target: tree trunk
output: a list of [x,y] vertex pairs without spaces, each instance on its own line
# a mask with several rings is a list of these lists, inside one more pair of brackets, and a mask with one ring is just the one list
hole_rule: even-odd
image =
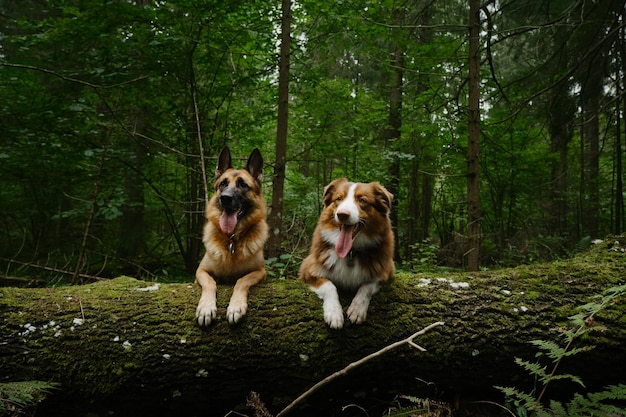
[[[613,233],[619,234],[626,230],[626,215],[624,203],[623,164],[623,155],[622,134],[626,132],[626,123],[623,122],[620,109],[626,110],[626,30],[623,26],[620,32],[620,57],[623,70],[621,79],[617,80],[618,89],[622,97],[622,101],[618,100],[615,106],[616,120],[615,143],[615,184],[614,191],[615,195]],[[622,19],[626,18],[626,10],[622,10]],[[622,131],[622,123],[625,128]]]
[[[615,109],[617,123],[615,135],[615,212],[614,233],[621,233],[626,230],[626,213],[624,210],[624,183],[623,179],[624,171],[622,164],[623,153],[622,146],[622,134],[626,133],[626,129],[622,130],[622,122],[626,127],[626,124],[620,114],[620,106],[626,113],[626,29],[623,25],[620,31],[619,49],[622,68],[622,75],[618,82],[618,90],[621,94],[623,100],[616,102]],[[622,9],[622,22],[626,17],[626,9]]]
[[[418,238],[420,231],[417,224],[420,224],[420,213],[419,211],[421,199],[418,180],[420,176],[420,159],[417,157],[409,161],[410,176],[407,187],[408,191],[407,200],[407,212],[406,219],[404,223],[405,232],[405,236],[403,260],[409,262],[413,262],[414,246],[417,242],[422,242]],[[413,143],[413,154],[418,155],[417,145]],[[418,139],[413,139],[414,142]]]
[[[366,407],[393,399],[394,394],[434,395],[441,399],[459,395],[461,399],[493,399],[495,384],[526,389],[534,382],[514,362],[515,356],[534,362],[536,350],[527,342],[536,339],[563,341],[560,331],[577,308],[608,288],[622,282],[626,272],[626,236],[614,237],[573,259],[548,264],[474,273],[456,273],[432,275],[400,273],[372,299],[366,323],[348,326],[340,331],[328,329],[322,318],[322,302],[298,280],[270,280],[252,288],[247,317],[232,327],[223,318],[232,287],[218,286],[218,321],[205,330],[193,323],[199,289],[193,284],[162,284],[149,290],[153,284],[124,277],[83,286],[37,289],[1,288],[0,298],[0,381],[43,380],[62,384],[40,408],[40,415],[85,415],[90,412],[106,415],[185,415],[222,416],[241,407],[250,391],[256,391],[274,414],[316,382],[356,360],[404,338],[439,320],[446,324],[414,341],[428,351],[424,353],[407,347],[382,356],[317,392],[295,415],[338,415],[342,405],[355,403]],[[607,327],[604,332],[593,332],[586,342],[597,348],[564,361],[559,371],[581,376],[588,391],[619,381],[623,376],[614,370],[626,361],[626,303],[618,303],[597,315],[593,323]],[[343,306],[347,306],[351,294],[342,294]]]
[[143,173],[144,163],[147,153],[145,145],[138,137],[147,133],[147,112],[145,106],[136,106],[133,113],[133,120],[135,129],[134,133],[138,133],[137,137],[129,137],[127,146],[133,151],[129,162],[130,166],[125,169],[123,181],[125,200],[121,208],[120,228],[117,252],[120,257],[134,270],[132,266],[136,262],[136,257],[142,253],[145,248],[145,228],[144,209],[145,199],[144,194]]
[[267,252],[270,257],[277,257],[280,253],[283,236],[282,230],[283,226],[282,222],[284,189],[286,162],[288,127],[289,76],[290,72],[290,50],[291,0],[282,0],[282,14],[280,60],[279,73],[277,130],[275,152],[276,156],[272,181],[272,201],[268,219],[270,233],[267,245]]
[[598,64],[596,63],[587,75],[587,81],[583,84],[581,94],[583,123],[581,128],[582,132],[581,137],[583,152],[582,156],[581,179],[582,196],[581,201],[581,237],[588,236],[598,239],[600,227],[599,217],[600,213],[599,183],[600,173],[600,127],[599,123],[600,97],[602,90],[602,81],[601,74],[597,73]]
[[[383,132],[383,136],[386,150],[391,153],[399,151],[399,144],[402,132],[402,101],[404,70],[404,51],[401,46],[399,41],[401,29],[404,24],[404,10],[400,9],[393,11],[394,19],[394,23],[398,26],[393,32],[395,36],[393,46],[390,83],[389,84],[389,102],[388,125]],[[394,196],[390,218],[396,243],[394,257],[397,261],[400,260],[400,250],[401,243],[398,238],[398,225],[400,182],[401,173],[399,156],[392,156],[388,166],[389,181],[387,182],[386,187]]]
[[480,200],[479,161],[480,113],[480,53],[479,46],[480,18],[480,0],[470,0],[469,30],[469,113],[468,162],[467,185],[468,221],[467,230],[468,244],[469,248],[466,257],[465,267],[469,271],[475,271],[479,270],[480,248]]

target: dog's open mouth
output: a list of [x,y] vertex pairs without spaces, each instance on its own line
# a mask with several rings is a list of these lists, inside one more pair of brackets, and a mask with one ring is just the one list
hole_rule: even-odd
[[229,236],[233,234],[239,220],[244,214],[243,209],[239,209],[241,210],[231,212],[223,211],[221,215],[219,220],[220,228],[222,232]]
[[340,233],[336,243],[336,252],[339,257],[343,259],[349,254],[352,248],[354,238],[355,238],[358,233],[359,229],[359,223],[352,225],[344,224],[340,225]]

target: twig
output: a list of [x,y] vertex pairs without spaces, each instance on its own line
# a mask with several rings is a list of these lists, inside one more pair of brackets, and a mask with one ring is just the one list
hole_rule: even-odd
[[477,404],[484,404],[493,405],[501,409],[509,414],[513,417],[516,417],[516,415],[510,410],[504,406],[495,402],[491,401],[484,400],[482,401],[473,401],[470,403]]
[[[59,273],[65,275],[74,275],[75,271],[71,271],[62,269],[45,266],[34,263],[24,262],[13,259],[4,258],[0,258],[3,261],[15,263],[26,267],[42,269],[48,271]],[[89,279],[95,281],[109,279],[102,277],[80,273],[78,277]]]
[[90,207],[87,217],[77,262],[76,263],[75,269],[70,281],[72,284],[76,284],[78,279],[80,276],[80,270],[86,254],[88,238],[91,232],[92,224],[96,216],[97,208],[97,201],[101,191],[102,175],[106,161],[106,158],[109,147],[105,142],[98,163],[97,170],[97,174],[94,185]]
[[427,350],[413,342],[413,339],[425,333],[435,327],[444,325],[444,322],[435,322],[410,336],[407,338],[387,346],[357,361],[351,363],[341,370],[334,373],[319,382],[302,394],[275,416],[277,417],[281,417],[287,414],[306,398],[323,386],[335,379],[346,374],[353,369],[385,353],[402,345],[407,344],[421,351],[425,351]]
[[52,75],[66,81],[68,81],[90,87],[94,89],[109,89],[121,87],[126,85],[132,83],[143,80],[148,78],[148,76],[141,76],[137,78],[119,83],[110,85],[101,85],[95,84],[82,80],[66,76],[58,72],[44,68],[29,65],[1,62],[0,66],[4,66],[9,67],[25,69],[38,71],[47,74]]
[[193,66],[191,66],[191,93],[194,109],[194,115],[196,127],[196,131],[199,149],[202,177],[202,181],[204,189],[205,199],[205,206],[208,205],[209,199],[209,192],[206,165],[202,134],[201,123],[198,104],[197,101],[197,92],[195,74],[193,70]]
[[85,316],[83,307],[82,302],[83,301],[79,299],[78,302],[79,300],[79,304],[81,315],[81,317],[84,323],[85,320]]

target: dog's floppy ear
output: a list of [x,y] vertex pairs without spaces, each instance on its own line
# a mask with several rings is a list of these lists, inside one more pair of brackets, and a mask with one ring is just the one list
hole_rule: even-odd
[[392,202],[394,197],[392,193],[391,193],[383,186],[378,183],[373,183],[374,191],[376,198],[377,207],[381,208],[383,213],[388,213],[391,209]]
[[257,147],[252,152],[249,157],[245,168],[260,185],[263,177],[263,159],[261,153]]
[[216,168],[215,177],[216,179],[220,177],[227,169],[233,168],[231,155],[229,149],[226,145],[222,150],[219,156]]
[[332,201],[332,196],[338,185],[342,183],[347,182],[347,178],[340,178],[335,180],[330,183],[324,188],[323,199],[323,203],[325,207],[329,205]]

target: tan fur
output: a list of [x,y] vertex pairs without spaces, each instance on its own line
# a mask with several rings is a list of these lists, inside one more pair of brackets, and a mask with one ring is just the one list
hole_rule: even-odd
[[378,183],[356,184],[354,191],[354,208],[358,210],[358,215],[361,224],[353,241],[353,247],[349,257],[342,259],[337,255],[332,237],[337,234],[340,226],[336,216],[339,205],[348,198],[349,190],[355,183],[348,182],[344,177],[330,183],[324,190],[323,202],[324,206],[314,233],[310,254],[302,263],[299,274],[299,279],[305,282],[324,301],[324,317],[329,326],[336,328],[343,328],[343,313],[338,301],[335,286],[356,290],[356,294],[347,312],[348,317],[352,323],[360,323],[365,320],[370,298],[378,289],[378,285],[393,279],[395,267],[393,260],[394,248],[394,238],[389,217],[393,195]]
[[[196,283],[200,286],[202,291],[196,312],[196,319],[200,325],[209,325],[217,316],[216,296],[217,282],[235,285],[227,310],[227,318],[230,323],[237,323],[247,312],[249,288],[266,278],[265,263],[263,253],[265,242],[268,236],[268,227],[265,219],[267,210],[261,191],[262,165],[251,168],[236,170],[230,166],[230,153],[228,152],[228,160],[219,165],[216,174],[215,191],[206,208],[206,222],[203,232],[203,241],[206,251],[196,271]],[[247,212],[238,222],[232,236],[225,234],[220,227],[220,217],[223,213],[219,203],[221,183],[235,188],[240,180],[250,187],[244,193],[246,201],[251,202]],[[235,246],[232,252],[230,245]]]

